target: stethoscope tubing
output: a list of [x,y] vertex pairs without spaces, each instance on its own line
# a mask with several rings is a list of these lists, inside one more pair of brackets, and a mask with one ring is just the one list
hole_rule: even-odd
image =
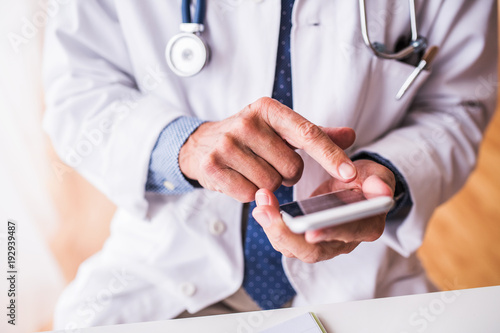
[[194,16],[194,21],[191,20],[191,8],[190,10],[191,1],[189,0],[182,0],[182,22],[185,23],[190,23],[203,24],[206,8],[206,0],[197,0],[196,2],[196,6]]
[[365,0],[359,0],[359,4],[361,29],[363,40],[366,45],[377,57],[394,60],[400,60],[407,57],[413,53],[417,52],[426,47],[426,42],[425,38],[419,38],[416,19],[416,8],[414,0],[409,0],[411,32],[411,41],[410,45],[398,52],[394,53],[387,53],[380,50],[375,47],[374,43],[371,42],[368,29],[368,21]]
[[[181,31],[184,31],[172,39],[167,46],[166,54],[168,64],[177,75],[182,76],[191,76],[201,71],[208,61],[209,53],[209,49],[205,42],[199,37],[202,31],[206,13],[206,0],[196,0],[194,16],[194,21],[192,20],[191,9],[191,4],[192,0],[182,0],[181,8],[182,18]],[[384,45],[376,42],[372,43],[369,36],[366,0],[359,0],[359,4],[361,31],[364,42],[374,55],[380,58],[394,60],[402,60],[414,53],[424,50],[427,46],[427,39],[418,35],[415,0],[408,0],[410,13],[411,41],[409,45],[400,51],[393,53],[386,52]],[[170,53],[176,41],[186,37],[194,38],[196,36],[204,47],[206,60],[202,67],[191,72],[184,73],[173,64]]]

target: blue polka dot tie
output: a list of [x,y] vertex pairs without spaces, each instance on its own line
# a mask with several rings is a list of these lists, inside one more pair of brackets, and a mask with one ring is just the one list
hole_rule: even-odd
[[[279,308],[289,301],[296,293],[285,274],[281,262],[282,255],[273,248],[263,230],[250,214],[257,205],[253,201],[250,206],[244,246],[245,264],[243,287],[262,309],[272,309]],[[281,23],[279,35],[278,53],[273,93],[274,98],[291,108],[293,107],[292,96],[292,83],[290,59],[290,45],[291,17],[294,0],[281,0]],[[275,192],[280,204],[292,202],[293,194],[292,188],[282,186]]]

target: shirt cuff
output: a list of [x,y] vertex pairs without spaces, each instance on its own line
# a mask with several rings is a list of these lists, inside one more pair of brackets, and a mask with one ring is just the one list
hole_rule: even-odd
[[169,195],[176,195],[186,193],[192,191],[196,186],[195,182],[187,180],[181,172],[178,160],[180,150],[189,137],[199,126],[205,122],[199,119],[190,117],[182,116],[168,124],[162,131],[153,149],[150,160],[147,180],[146,185],[146,191]]
[[413,204],[410,193],[408,185],[404,178],[397,168],[388,160],[375,153],[361,151],[359,153],[352,157],[352,161],[363,159],[371,160],[380,164],[392,171],[395,176],[396,184],[394,193],[395,205],[388,214],[388,218],[404,216],[409,212]]

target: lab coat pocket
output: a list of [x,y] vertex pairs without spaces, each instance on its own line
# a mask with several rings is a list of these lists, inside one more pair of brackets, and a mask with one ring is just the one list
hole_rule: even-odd
[[360,105],[358,110],[359,114],[357,126],[357,131],[363,131],[366,143],[374,140],[384,133],[396,127],[402,120],[419,90],[430,75],[430,71],[426,70],[422,71],[416,78],[401,99],[397,100],[396,97],[399,91],[405,82],[412,74],[416,67],[399,61],[382,59],[377,57],[373,57],[369,69],[364,87],[365,88],[362,94],[364,102]]

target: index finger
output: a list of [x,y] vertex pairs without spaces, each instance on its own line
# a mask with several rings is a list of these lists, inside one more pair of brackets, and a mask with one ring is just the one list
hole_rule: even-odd
[[302,149],[322,166],[331,176],[345,182],[353,180],[356,176],[357,172],[352,162],[341,148],[336,145],[320,128],[289,108],[275,100],[270,98],[262,98],[250,105],[250,109],[260,113],[264,121],[279,135],[291,145],[296,148]]

